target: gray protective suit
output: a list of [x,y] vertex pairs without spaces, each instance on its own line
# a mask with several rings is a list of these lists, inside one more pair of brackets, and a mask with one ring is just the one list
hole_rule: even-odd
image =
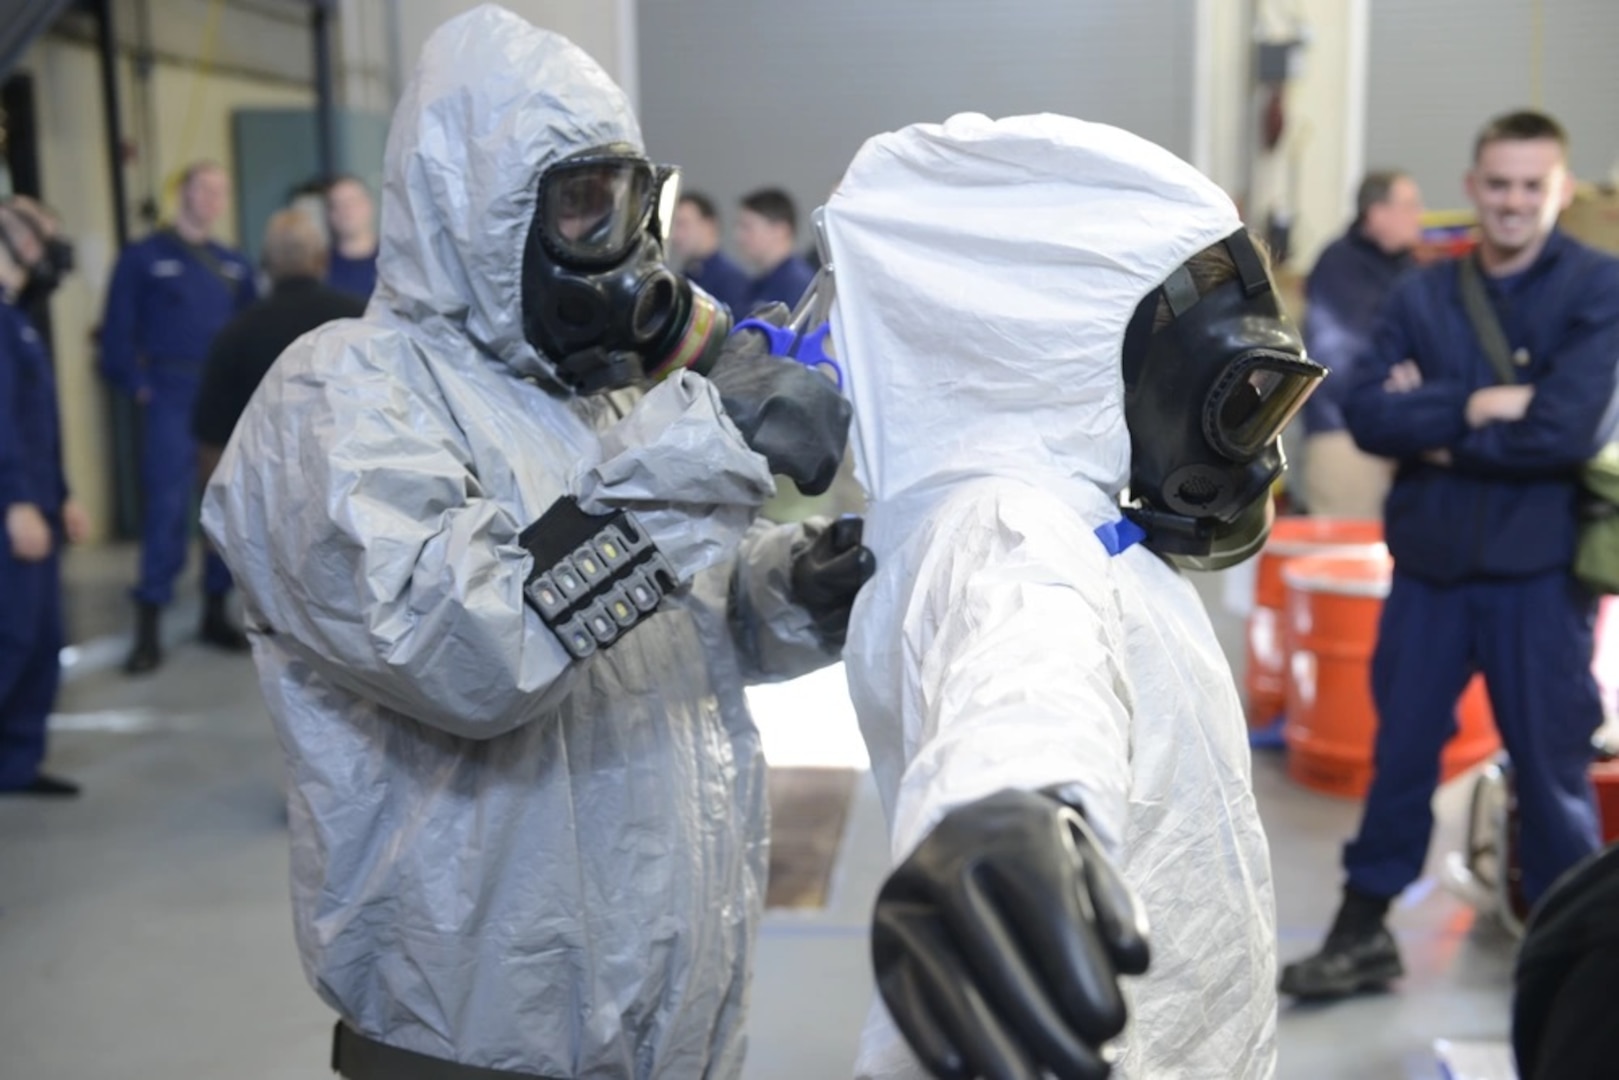
[[[572,400],[553,389],[548,365],[523,338],[519,275],[540,172],[570,152],[641,137],[622,93],[580,49],[496,7],[483,7],[449,22],[430,38],[389,133],[378,289],[363,320],[334,322],[300,339],[279,359],[246,412],[206,493],[204,523],[242,587],[263,688],[287,755],[295,922],[307,978],[359,1032],[396,1046],[464,1063],[562,1078],[734,1077],[741,1069],[743,1003],[766,870],[767,812],[759,738],[742,699],[746,680],[796,675],[829,662],[788,590],[790,556],[807,542],[802,528],[753,526],[755,511],[774,491],[764,460],[745,446],[708,381],[684,371],[645,394]],[[532,564],[517,535],[567,493],[593,512],[631,508],[689,586],[610,648],[576,664],[521,597]]]

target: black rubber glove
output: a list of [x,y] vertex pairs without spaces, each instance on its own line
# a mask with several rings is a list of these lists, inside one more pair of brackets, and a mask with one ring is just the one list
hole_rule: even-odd
[[859,590],[874,574],[876,566],[874,554],[862,544],[863,519],[851,516],[839,519],[813,536],[812,542],[793,562],[791,580],[794,599],[809,612],[823,645],[832,650],[841,649],[845,641],[852,606]]
[[[763,333],[746,329],[732,335],[707,376],[720,392],[723,407],[751,449],[765,457],[772,472],[791,478],[805,495],[820,495],[829,489],[837,474],[847,442],[852,408],[830,379],[793,359],[771,355]],[[778,303],[750,316],[784,326],[790,313]]]
[[1048,1073],[1062,1080],[1098,1080],[1111,1072],[1102,1046],[1122,1031],[1127,1018],[1118,976],[1144,974],[1149,958],[1145,918],[1129,887],[1107,859],[1079,812],[1053,795],[1008,789],[950,812],[886,881],[876,902],[872,946],[877,985],[893,1019],[924,1066],[942,1080],[1039,1080]]

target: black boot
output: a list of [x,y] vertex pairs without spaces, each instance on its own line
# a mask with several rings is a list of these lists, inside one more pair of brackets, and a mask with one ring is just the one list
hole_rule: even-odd
[[1372,897],[1346,889],[1343,901],[1323,948],[1314,955],[1286,966],[1279,981],[1280,992],[1304,999],[1331,999],[1384,988],[1388,982],[1404,974],[1396,943],[1384,923],[1390,900]]
[[81,792],[80,786],[72,781],[39,772],[29,783],[21,787],[0,789],[0,796],[10,795],[31,796],[60,799],[77,797]]
[[162,663],[162,655],[159,627],[161,608],[152,604],[138,603],[134,646],[124,665],[124,671],[131,675],[143,674],[154,670]]
[[245,634],[230,623],[226,611],[226,594],[207,595],[199,633],[200,639],[205,643],[227,651],[239,652],[248,650],[250,646]]

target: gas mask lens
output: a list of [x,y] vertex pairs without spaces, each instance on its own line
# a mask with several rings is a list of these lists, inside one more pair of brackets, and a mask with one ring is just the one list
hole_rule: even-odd
[[1238,462],[1250,461],[1277,437],[1302,406],[1327,370],[1311,360],[1278,353],[1255,351],[1239,357],[1215,387],[1204,415],[1205,436],[1222,454]]
[[[667,183],[674,175],[673,170],[657,169],[641,158],[610,158],[606,159],[580,159],[558,165],[547,173],[541,184],[541,211],[546,243],[561,262],[585,265],[613,263],[626,257],[654,211],[653,200],[669,187],[678,192],[678,185]],[[662,206],[658,206],[659,228],[663,228]]]

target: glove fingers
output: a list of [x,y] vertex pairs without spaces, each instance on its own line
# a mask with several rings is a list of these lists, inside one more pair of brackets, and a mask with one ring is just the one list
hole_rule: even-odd
[[965,1061],[933,1014],[931,1006],[912,962],[908,959],[902,959],[894,964],[887,973],[878,978],[878,987],[892,1019],[916,1057],[932,1075],[943,1080],[972,1080]]
[[[794,599],[809,612],[817,634],[828,647],[841,648],[847,633],[853,604],[860,589],[875,571],[875,558],[869,550],[858,544],[863,525],[860,518],[851,516],[824,526],[818,523],[805,524],[805,536],[810,539],[809,547],[794,558],[791,574],[791,585]],[[850,540],[855,544],[852,548],[842,546]]]
[[[1004,908],[995,902],[1004,894],[990,888],[978,874],[964,880],[956,898],[959,902],[947,912],[955,940],[965,954],[986,996],[1047,1069],[1063,1080],[1099,1080],[1110,1072],[1107,1064],[1087,1039],[1099,1044],[1118,1032],[1106,1030],[1106,1021],[1077,1013],[1065,1017],[1053,1000],[1039,967],[1048,967],[1042,958],[1031,963],[1030,956],[1041,957],[1042,939],[1059,939],[1063,929],[1073,929],[1071,915],[1047,897],[1024,895],[1028,901]],[[1112,969],[1099,944],[1093,941],[1089,959],[1080,965],[1096,984],[1098,997],[1106,998],[1105,989],[1112,989]],[[1030,950],[1008,926],[1008,917],[1015,917],[1021,936],[1030,939]]]
[[851,611],[846,608],[825,613],[813,618],[815,633],[826,648],[840,651],[846,643]]
[[996,891],[1007,897],[1007,906],[1018,913],[1017,931],[1067,1022],[1089,1045],[1098,1046],[1122,1032],[1128,1015],[1118,983],[1118,975],[1086,897],[1078,866],[1055,879],[1048,873],[1027,873],[1021,867],[997,866],[995,881]]
[[875,573],[875,559],[870,550],[862,546],[835,554],[824,566],[821,579],[828,592],[851,599],[853,595]]
[[[879,973],[877,982],[889,1011],[917,1054],[943,1080],[1041,1080],[1040,1071],[980,994],[949,933],[936,915],[922,905],[880,905],[874,929],[873,945]],[[902,964],[909,968],[903,988],[915,991],[914,999],[889,995],[903,987],[886,978]],[[957,1052],[932,1061],[927,1055],[946,1042]],[[913,1001],[925,1003],[924,1008],[912,1008]],[[883,955],[895,958],[884,962]]]
[[[1085,879],[1101,939],[1120,975],[1145,975],[1150,963],[1149,930],[1146,915],[1136,895],[1108,859],[1101,857],[1084,858]],[[1081,850],[1100,852],[1099,844],[1081,818],[1075,825]]]
[[[751,448],[766,458],[773,472],[790,477],[805,495],[824,494],[836,479],[846,445],[851,415],[847,402],[826,386],[825,380],[792,361],[779,360],[784,369],[776,373],[775,387],[769,396],[757,404],[749,423],[738,423]],[[743,414],[739,405],[733,417]]]
[[793,479],[802,494],[812,497],[822,495],[829,491],[836,478],[839,463],[833,460],[829,465],[823,462],[808,478],[801,478],[790,472],[783,473]]
[[863,538],[863,518],[856,515],[846,515],[833,522],[830,528],[829,542],[834,552],[843,552],[856,548],[861,545]]
[[826,493],[836,481],[846,448],[852,415],[845,402],[840,396],[829,414],[818,418],[825,426],[826,433],[819,444],[824,450],[808,478],[792,477],[804,494],[814,496]]

